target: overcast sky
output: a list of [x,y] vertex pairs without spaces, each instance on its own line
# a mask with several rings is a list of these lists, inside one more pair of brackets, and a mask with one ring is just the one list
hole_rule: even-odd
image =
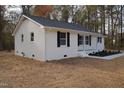
[[8,12],[13,11],[21,13],[22,11],[21,6],[17,5],[13,5],[15,6],[6,6]]

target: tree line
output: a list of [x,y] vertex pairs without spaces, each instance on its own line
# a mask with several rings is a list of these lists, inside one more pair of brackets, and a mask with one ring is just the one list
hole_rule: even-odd
[[[18,10],[14,12],[8,12],[6,11],[10,8],[15,7],[16,10],[17,6],[13,6],[13,5],[11,6],[0,6],[0,50],[10,50],[14,48],[14,41],[12,36],[11,35],[17,23],[20,16],[21,15],[23,14],[28,16],[33,15],[42,17],[53,20],[63,21],[71,23],[79,24],[86,27],[91,31],[93,32],[97,32],[102,34],[105,35],[105,44],[107,48],[122,48],[124,47],[124,43],[123,28],[124,6],[122,5],[82,5],[84,6],[78,5],[53,5],[55,6],[49,5],[40,5],[36,6],[32,5],[22,5],[18,6],[21,10],[20,14],[19,12],[18,14]],[[8,13],[8,15],[6,14]]]

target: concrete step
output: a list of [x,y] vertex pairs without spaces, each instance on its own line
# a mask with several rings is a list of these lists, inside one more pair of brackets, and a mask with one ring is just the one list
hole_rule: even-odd
[[83,57],[87,57],[89,55],[84,51],[78,51],[78,56]]

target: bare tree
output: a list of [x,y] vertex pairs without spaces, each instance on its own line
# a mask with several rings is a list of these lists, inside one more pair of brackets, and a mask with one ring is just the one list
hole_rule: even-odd
[[22,5],[22,14],[29,16],[31,13],[31,9],[32,5]]
[[123,34],[122,29],[123,31],[122,27],[123,29],[123,10],[124,6],[122,4],[121,7],[121,12],[120,10],[121,16],[121,22],[120,20],[121,24],[121,38],[120,36],[121,40],[120,47],[122,47],[123,43],[122,45],[123,42],[122,37],[123,39]]
[[4,49],[3,48],[2,35],[3,37],[3,30],[5,25],[4,22],[5,24],[4,20],[4,16],[5,6],[2,6],[1,4],[0,9],[0,50]]

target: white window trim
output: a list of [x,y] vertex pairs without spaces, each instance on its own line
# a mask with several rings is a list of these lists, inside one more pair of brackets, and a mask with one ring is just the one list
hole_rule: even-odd
[[[33,42],[34,42],[34,38],[35,40],[34,35],[35,37],[34,33],[35,32],[31,32],[30,35],[30,42]],[[32,40],[32,33],[33,33],[33,41]]]
[[[65,33],[65,38],[61,38],[60,36],[60,47],[64,47],[67,46],[67,33],[65,32],[60,32],[60,34],[63,33]],[[65,45],[61,45],[61,39],[65,39]]]
[[[89,42],[89,37],[90,36],[85,36],[85,40],[85,45],[89,45],[90,41]],[[86,42],[86,40],[88,42],[87,44]],[[88,37],[87,40],[86,38],[87,37]]]
[[104,38],[100,37],[97,37],[97,43],[101,43],[100,44],[104,41],[102,39]]
[[79,43],[79,47],[80,46],[84,45],[84,37],[83,35],[78,35],[82,37],[83,37],[83,39],[79,39],[79,42],[81,41],[83,42],[82,44]]

